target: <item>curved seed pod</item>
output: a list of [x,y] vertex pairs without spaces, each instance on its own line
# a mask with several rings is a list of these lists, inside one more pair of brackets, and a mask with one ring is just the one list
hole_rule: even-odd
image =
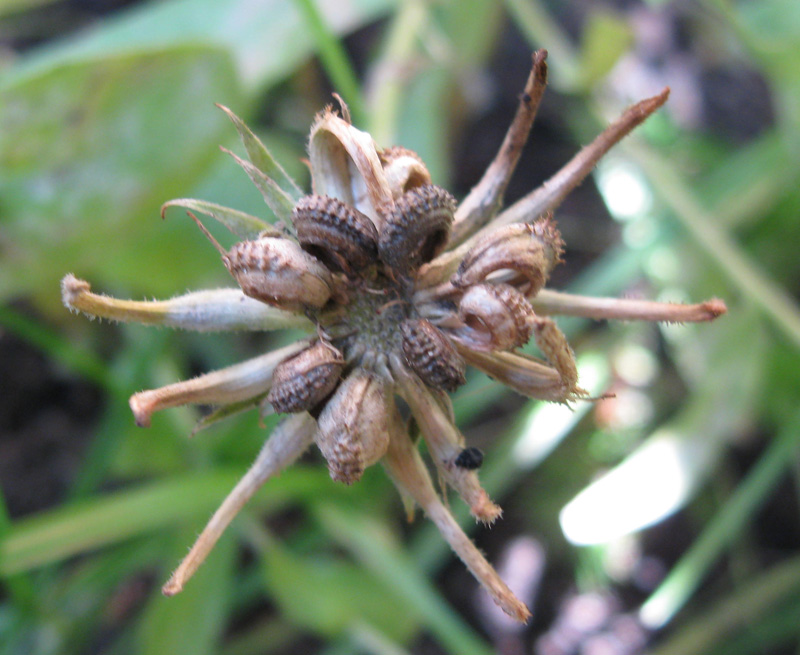
[[360,368],[343,381],[318,418],[318,429],[315,440],[327,462],[332,479],[349,484],[358,481],[366,468],[381,458],[386,451],[389,440],[387,410],[385,395],[385,382]]
[[437,389],[452,392],[465,383],[465,364],[445,335],[429,321],[425,319],[406,319],[401,325],[403,351],[406,363],[426,384]]
[[491,274],[500,270],[510,270],[524,277],[527,281],[523,288],[527,296],[535,295],[545,284],[551,271],[560,260],[563,249],[563,242],[559,233],[549,216],[532,224],[517,223],[501,227],[491,232],[481,239],[465,256],[451,282],[454,286],[462,288],[484,281]]
[[386,264],[401,271],[407,271],[431,260],[444,249],[448,239],[457,202],[446,190],[434,185],[424,185],[406,193],[396,200],[394,208],[385,215],[384,226],[379,238],[379,255]]
[[341,353],[334,347],[321,341],[317,342],[299,353],[283,361],[276,367],[270,391],[267,398],[277,413],[295,413],[312,409],[332,392],[339,380],[345,363]]
[[459,302],[459,317],[465,326],[453,331],[454,337],[469,347],[477,350],[486,351],[506,350],[524,345],[530,339],[533,329],[533,308],[521,292],[506,284],[479,284],[469,288]]
[[331,295],[330,285],[330,274],[324,265],[307,253],[296,243],[288,239],[272,237],[263,237],[253,241],[245,241],[235,244],[223,258],[224,264],[237,281],[246,295],[271,305],[289,310],[300,311],[306,308],[322,308]]
[[418,187],[431,184],[430,175],[424,163],[416,153],[401,146],[393,146],[378,152],[387,181],[394,197],[398,198],[406,192]]
[[293,223],[297,233],[298,240],[303,249],[316,257],[334,271],[349,272],[361,270],[374,261],[377,254],[377,245],[378,235],[374,224],[366,215],[338,199],[325,196],[310,195],[300,199],[293,211]]

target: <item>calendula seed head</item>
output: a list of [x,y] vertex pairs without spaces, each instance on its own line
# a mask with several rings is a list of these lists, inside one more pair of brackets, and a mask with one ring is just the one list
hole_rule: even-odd
[[[340,116],[329,107],[316,116],[308,141],[313,194],[305,196],[243,122],[227,109],[251,156],[251,162],[234,157],[263,193],[270,207],[288,228],[270,227],[259,219],[201,201],[180,198],[164,206],[184,206],[216,248],[240,288],[193,293],[164,301],[123,301],[93,293],[88,284],[70,275],[61,284],[65,305],[88,315],[198,330],[302,328],[314,335],[275,351],[184,382],[134,394],[129,401],[137,423],[146,427],[157,410],[192,403],[218,406],[202,426],[246,407],[265,407],[264,399],[277,411],[292,414],[278,425],[253,465],[212,518],[191,551],[163,590],[169,595],[179,592],[241,507],[269,477],[277,474],[316,442],[334,479],[351,485],[368,467],[382,458],[407,506],[416,501],[499,606],[516,620],[525,621],[530,615],[460,528],[435,489],[415,445],[421,436],[443,483],[454,489],[477,520],[491,524],[502,512],[481,486],[477,473],[483,453],[468,444],[457,427],[448,393],[465,382],[465,361],[526,396],[566,403],[583,397],[572,350],[550,314],[676,321],[709,320],[726,311],[721,300],[693,306],[624,301],[600,301],[551,292],[544,287],[563,252],[563,243],[550,213],[587,173],[607,149],[666,100],[666,92],[633,107],[546,184],[500,214],[503,195],[536,112],[546,78],[545,51],[537,52],[516,116],[494,162],[460,207],[450,193],[435,185],[418,155],[401,147],[378,148],[369,134],[353,127],[347,107],[339,98]],[[224,221],[236,234],[262,234],[225,250],[190,211],[204,212]],[[533,338],[545,359],[539,360],[517,350]],[[403,419],[394,397],[401,396],[410,415]]]

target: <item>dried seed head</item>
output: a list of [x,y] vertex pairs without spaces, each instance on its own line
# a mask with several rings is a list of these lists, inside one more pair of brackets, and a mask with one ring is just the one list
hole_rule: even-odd
[[299,353],[283,361],[276,367],[270,391],[267,398],[277,413],[295,413],[312,409],[332,392],[339,380],[345,363],[341,352],[332,346],[321,341],[317,342]]
[[463,449],[455,459],[455,464],[457,467],[469,470],[475,470],[481,467],[484,456],[482,451],[475,447],[468,447]]
[[426,384],[439,390],[453,391],[465,383],[465,364],[445,335],[429,321],[425,319],[408,319],[401,324],[402,346],[406,363]]
[[329,272],[319,261],[307,253],[296,243],[288,239],[269,237],[263,237],[253,241],[245,241],[235,244],[223,258],[225,265],[237,281],[245,294],[258,300],[284,309],[297,311],[307,308],[322,308],[331,296]]
[[459,317],[465,327],[455,331],[454,335],[466,345],[477,350],[486,351],[506,350],[524,345],[530,339],[533,328],[532,320],[534,315],[532,307],[523,294],[507,284],[479,284],[469,288],[459,303]]
[[379,236],[379,253],[382,261],[397,270],[407,272],[430,260],[443,250],[448,239],[456,205],[455,198],[445,190],[435,185],[424,185],[406,193],[397,200],[394,207],[385,214],[384,228]]
[[416,153],[400,146],[394,146],[383,150],[378,153],[390,188],[395,198],[399,198],[404,193],[418,187],[431,184],[430,175],[424,163]]
[[365,469],[383,456],[388,446],[389,439],[385,382],[362,369],[358,369],[343,381],[318,418],[318,431],[314,439],[327,462],[331,477],[335,480],[350,484],[359,480]]
[[465,256],[451,282],[454,286],[463,288],[484,281],[493,273],[503,270],[509,270],[525,279],[524,291],[527,296],[534,296],[545,284],[551,271],[558,262],[563,250],[563,242],[553,222],[548,217],[531,224],[517,223],[501,227],[492,231],[479,241]]
[[298,241],[304,249],[326,264],[331,270],[349,273],[361,270],[376,259],[378,234],[374,224],[366,215],[337,199],[326,196],[311,195],[300,199],[293,211],[293,223],[296,229]]

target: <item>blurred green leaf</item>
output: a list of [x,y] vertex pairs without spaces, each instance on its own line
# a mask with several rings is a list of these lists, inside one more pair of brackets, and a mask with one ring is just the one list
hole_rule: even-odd
[[375,575],[397,594],[403,597],[405,610],[412,613],[450,650],[461,655],[488,655],[490,648],[455,613],[433,589],[430,581],[411,558],[391,537],[384,525],[365,515],[328,503],[319,503],[315,508],[315,514],[330,536],[347,549]]
[[625,19],[607,11],[595,11],[590,14],[588,21],[583,31],[579,55],[579,74],[580,83],[589,89],[599,82],[609,73],[621,56],[627,52],[633,43],[633,35],[630,27]]
[[[0,574],[5,576],[58,561],[77,554],[159,529],[166,529],[174,524],[206,517],[218,506],[245,471],[218,470],[207,473],[199,473],[167,479],[142,485],[138,488],[97,497],[75,505],[60,508],[16,522],[0,544]],[[295,468],[282,474],[279,483],[268,485],[252,500],[252,505],[276,511],[291,499],[318,492],[330,495],[330,483],[324,471],[311,471]]]
[[[0,265],[0,297],[15,293],[32,293],[39,300],[58,304],[58,280],[69,270],[96,280],[112,280],[129,288],[141,285],[158,294],[172,293],[208,273],[210,260],[200,248],[201,242],[186,240],[186,224],[158,222],[157,206],[200,175],[218,154],[215,146],[225,135],[226,121],[213,110],[186,111],[184,107],[210,105],[210,98],[236,99],[238,95],[230,59],[223,53],[213,49],[179,47],[161,51],[66,65],[13,84],[0,84],[0,123],[5,127],[0,138],[0,213],[3,225],[3,256]],[[145,254],[160,266],[142,265]]]
[[264,576],[271,592],[289,618],[319,634],[329,637],[341,636],[344,632],[361,622],[366,622],[398,641],[406,641],[417,627],[416,612],[398,613],[396,608],[403,604],[403,599],[361,567],[347,562],[317,556],[297,557],[271,540],[264,550]]
[[[156,587],[144,611],[139,627],[139,648],[137,652],[143,655],[161,655],[165,653],[190,653],[194,655],[212,655],[218,652],[218,645],[227,623],[232,587],[232,574],[235,558],[234,542],[229,539],[222,539],[181,593],[169,598],[162,596]],[[194,529],[181,531],[171,540],[175,563],[185,554],[187,545],[196,537]]]
[[[85,31],[62,41],[44,47],[24,58],[8,75],[16,78],[29,76],[68,62],[83,61],[152,49],[170,48],[181,45],[217,47],[230,54],[235,64],[236,76],[250,89],[262,87],[284,78],[313,52],[313,40],[292,0],[264,0],[255,5],[248,0],[164,0],[160,2],[143,3],[99,24],[97,29]],[[326,23],[337,34],[343,34],[378,18],[395,4],[394,0],[349,0],[345,2],[322,3],[321,8]],[[229,98],[205,98],[206,102],[229,102]]]

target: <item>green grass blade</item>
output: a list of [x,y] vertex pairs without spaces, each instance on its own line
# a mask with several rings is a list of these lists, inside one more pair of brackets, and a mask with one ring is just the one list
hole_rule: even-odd
[[737,488],[732,496],[666,578],[640,609],[640,616],[645,623],[653,627],[660,627],[669,621],[683,606],[702,582],[711,567],[728,547],[736,536],[745,528],[765,499],[774,488],[791,461],[793,454],[800,444],[800,414],[784,426],[746,478]]
[[353,120],[356,125],[363,126],[365,119],[364,104],[356,73],[341,42],[330,28],[325,19],[320,13],[314,0],[295,0],[295,4],[302,13],[311,34],[315,42],[321,62],[332,82],[335,89],[348,105]]

